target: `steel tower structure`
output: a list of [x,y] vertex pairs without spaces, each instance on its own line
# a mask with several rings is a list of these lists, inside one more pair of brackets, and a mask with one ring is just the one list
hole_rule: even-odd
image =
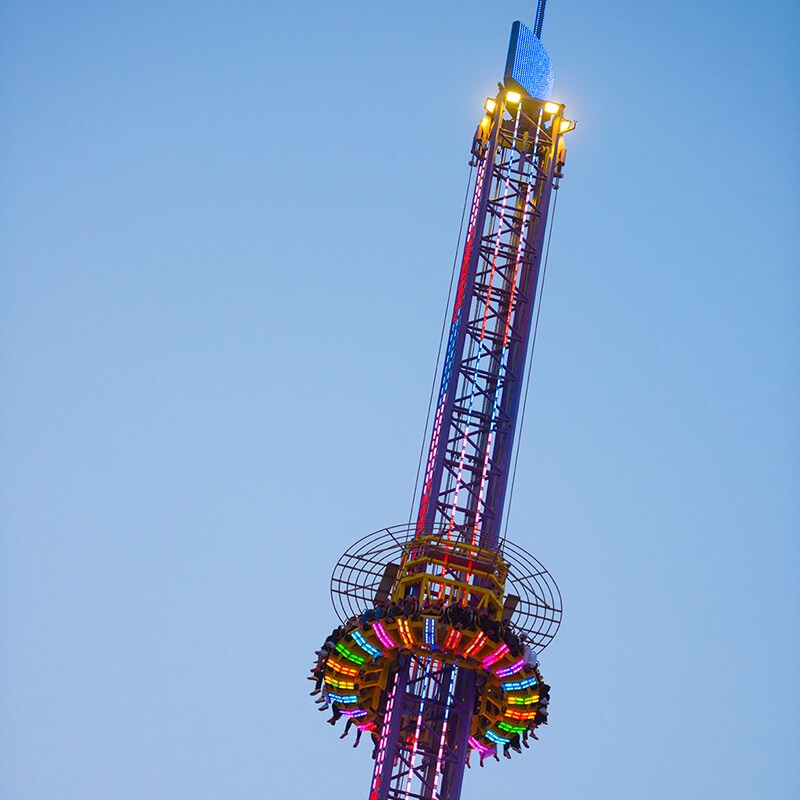
[[439,800],[459,798],[468,754],[477,750],[481,759],[501,745],[515,744],[546,717],[546,690],[536,661],[518,640],[522,634],[539,653],[555,635],[562,615],[558,588],[541,563],[503,536],[517,429],[545,251],[546,229],[554,190],[558,189],[566,152],[561,137],[575,125],[564,117],[564,106],[552,100],[553,72],[541,39],[545,0],[539,0],[534,27],[513,24],[504,80],[496,97],[488,98],[472,144],[473,187],[443,358],[440,387],[432,415],[428,453],[421,482],[415,521],[366,536],[347,551],[334,569],[331,595],[343,626],[325,643],[316,672],[336,717],[342,714],[373,737],[375,761],[369,800]]

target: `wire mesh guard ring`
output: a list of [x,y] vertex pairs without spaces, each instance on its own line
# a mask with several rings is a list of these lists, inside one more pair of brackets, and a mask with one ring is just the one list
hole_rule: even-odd
[[[378,530],[359,539],[342,555],[334,568],[331,580],[331,597],[336,615],[342,623],[353,617],[359,617],[364,610],[373,607],[387,565],[391,563],[399,564],[406,544],[414,538],[415,525],[397,525]],[[562,604],[560,592],[552,576],[538,560],[522,548],[508,540],[503,540],[498,553],[508,566],[508,576],[505,588],[506,596],[516,595],[519,599],[510,619],[517,633],[526,635],[531,646],[538,651],[543,650],[556,635],[562,619]],[[433,533],[445,533],[444,526]]]

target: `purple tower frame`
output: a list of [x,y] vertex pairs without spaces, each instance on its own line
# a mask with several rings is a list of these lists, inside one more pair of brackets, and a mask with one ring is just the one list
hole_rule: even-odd
[[[561,138],[566,129],[562,105],[532,96],[507,74],[506,86],[488,105],[473,142],[474,186],[426,465],[416,523],[417,538],[445,528],[449,537],[486,550],[501,550],[501,529],[512,462],[512,453],[529,351],[552,189],[557,189],[565,154]],[[369,800],[453,800],[460,796],[476,697],[475,669],[437,660],[433,654],[430,659],[408,654],[397,661],[389,682]],[[536,25],[540,33],[545,3],[540,1]]]
[[[417,521],[418,535],[438,522],[447,522],[463,539],[488,550],[497,548],[533,316],[549,202],[556,168],[557,137],[543,125],[553,122],[553,115],[544,115],[542,103],[534,106],[547,120],[531,118],[521,102],[511,108],[501,96],[478,169],[428,457]],[[512,119],[502,119],[507,110],[513,114]]]

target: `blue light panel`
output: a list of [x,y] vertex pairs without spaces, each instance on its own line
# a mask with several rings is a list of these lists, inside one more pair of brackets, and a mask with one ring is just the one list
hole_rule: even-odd
[[537,682],[535,677],[530,677],[530,678],[520,681],[502,683],[502,689],[506,691],[523,690],[535,685]]
[[532,30],[519,21],[514,21],[512,29],[505,72],[506,89],[510,78],[535,98],[546,101],[552,99],[554,84],[554,74],[549,54]]
[[335,702],[347,704],[357,703],[358,699],[357,695],[353,694],[347,695],[342,695],[335,693],[329,692],[328,695],[329,699]]
[[495,733],[491,730],[487,730],[485,735],[487,739],[497,744],[506,744],[510,743],[510,739],[500,736]]
[[362,649],[374,658],[382,655],[381,651],[368,642],[360,631],[356,630],[352,632],[352,637]]

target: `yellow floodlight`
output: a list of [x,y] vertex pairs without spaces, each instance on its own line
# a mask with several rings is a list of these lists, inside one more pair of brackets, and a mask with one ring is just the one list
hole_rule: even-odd
[[522,97],[520,93],[515,91],[508,91],[506,95],[506,102],[514,104],[520,103]]
[[559,133],[563,134],[572,130],[576,127],[576,122],[571,120],[566,119],[562,119],[559,126]]
[[480,127],[486,129],[491,123],[491,118],[487,113],[482,119],[480,123]]
[[561,109],[561,105],[551,101],[549,101],[544,104],[544,110],[546,113],[553,114],[558,113]]
[[496,110],[496,99],[489,97],[491,98],[487,98],[485,103],[484,108],[490,115]]

